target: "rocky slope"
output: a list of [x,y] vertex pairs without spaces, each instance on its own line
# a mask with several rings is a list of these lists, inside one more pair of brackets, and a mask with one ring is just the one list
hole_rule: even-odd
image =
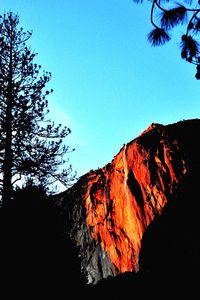
[[200,130],[200,120],[194,119],[168,125],[152,124],[139,136],[129,143],[124,145],[112,161],[101,169],[91,171],[80,178],[76,184],[65,192],[57,196],[57,203],[62,206],[65,214],[69,236],[75,241],[79,250],[81,261],[82,271],[87,278],[88,283],[96,284],[101,279],[127,272],[137,272],[140,268],[139,259],[144,233],[155,218],[161,215],[166,204],[176,201],[177,195],[181,185],[195,166],[199,166],[199,154],[198,137]]

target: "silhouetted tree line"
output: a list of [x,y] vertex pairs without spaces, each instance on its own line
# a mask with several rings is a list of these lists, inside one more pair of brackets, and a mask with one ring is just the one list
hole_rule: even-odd
[[81,268],[77,248],[67,234],[66,227],[65,217],[62,210],[55,204],[51,196],[47,195],[44,188],[30,184],[21,189],[17,189],[14,193],[12,204],[9,209],[1,209],[0,212],[0,272],[1,276],[0,283],[0,292],[4,289],[10,292],[26,293],[30,296],[35,293],[42,292],[48,295],[56,292],[58,296],[63,291],[67,293],[75,287],[80,289],[85,286],[85,279],[80,272]]

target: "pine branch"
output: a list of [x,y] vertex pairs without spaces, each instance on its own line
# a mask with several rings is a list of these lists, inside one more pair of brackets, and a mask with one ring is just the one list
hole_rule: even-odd
[[199,46],[198,42],[191,37],[192,36],[183,35],[182,37],[182,41],[180,46],[181,48],[181,57],[189,62],[193,62],[193,58],[196,58],[199,54]]
[[165,30],[161,28],[156,27],[156,28],[151,31],[148,35],[148,40],[152,45],[153,46],[159,46],[164,44],[170,40],[170,37],[166,31],[165,33]]
[[160,23],[161,21],[161,27],[166,30],[172,29],[174,27],[185,22],[186,22],[187,16],[187,8],[182,5],[178,5],[178,6],[171,9],[162,11],[161,14],[161,18]]

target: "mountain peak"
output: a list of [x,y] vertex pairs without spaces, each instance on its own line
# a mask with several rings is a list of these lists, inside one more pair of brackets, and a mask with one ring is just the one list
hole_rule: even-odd
[[198,159],[197,146],[197,136],[200,131],[200,119],[181,121],[173,124],[165,125],[153,123],[135,139],[124,145],[112,161],[100,169],[91,171],[81,177],[76,184],[64,193],[59,200],[62,204],[66,214],[68,231],[70,236],[75,242],[79,249],[83,273],[88,279],[88,283],[95,284],[101,279],[127,272],[138,272],[140,268],[139,258],[144,232],[156,216],[162,215],[163,209],[167,203],[174,200],[174,196],[181,183]]

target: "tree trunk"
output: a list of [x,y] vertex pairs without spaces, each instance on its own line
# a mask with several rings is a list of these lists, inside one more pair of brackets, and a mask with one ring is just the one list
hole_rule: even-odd
[[6,111],[6,123],[5,121],[6,131],[5,150],[5,154],[3,166],[3,182],[2,201],[2,207],[7,207],[11,204],[10,203],[12,195],[12,171],[11,173],[12,165],[12,109],[10,101],[8,99],[8,103]]
[[13,94],[13,84],[12,82],[13,78],[13,74],[12,53],[12,41],[11,39],[10,47],[10,51],[9,72],[8,84],[7,97],[7,103],[5,121],[5,135],[6,133],[5,142],[5,153],[3,167],[3,181],[2,202],[2,207],[6,208],[10,206],[10,204],[12,196],[12,159],[13,161],[12,152],[12,116]]

